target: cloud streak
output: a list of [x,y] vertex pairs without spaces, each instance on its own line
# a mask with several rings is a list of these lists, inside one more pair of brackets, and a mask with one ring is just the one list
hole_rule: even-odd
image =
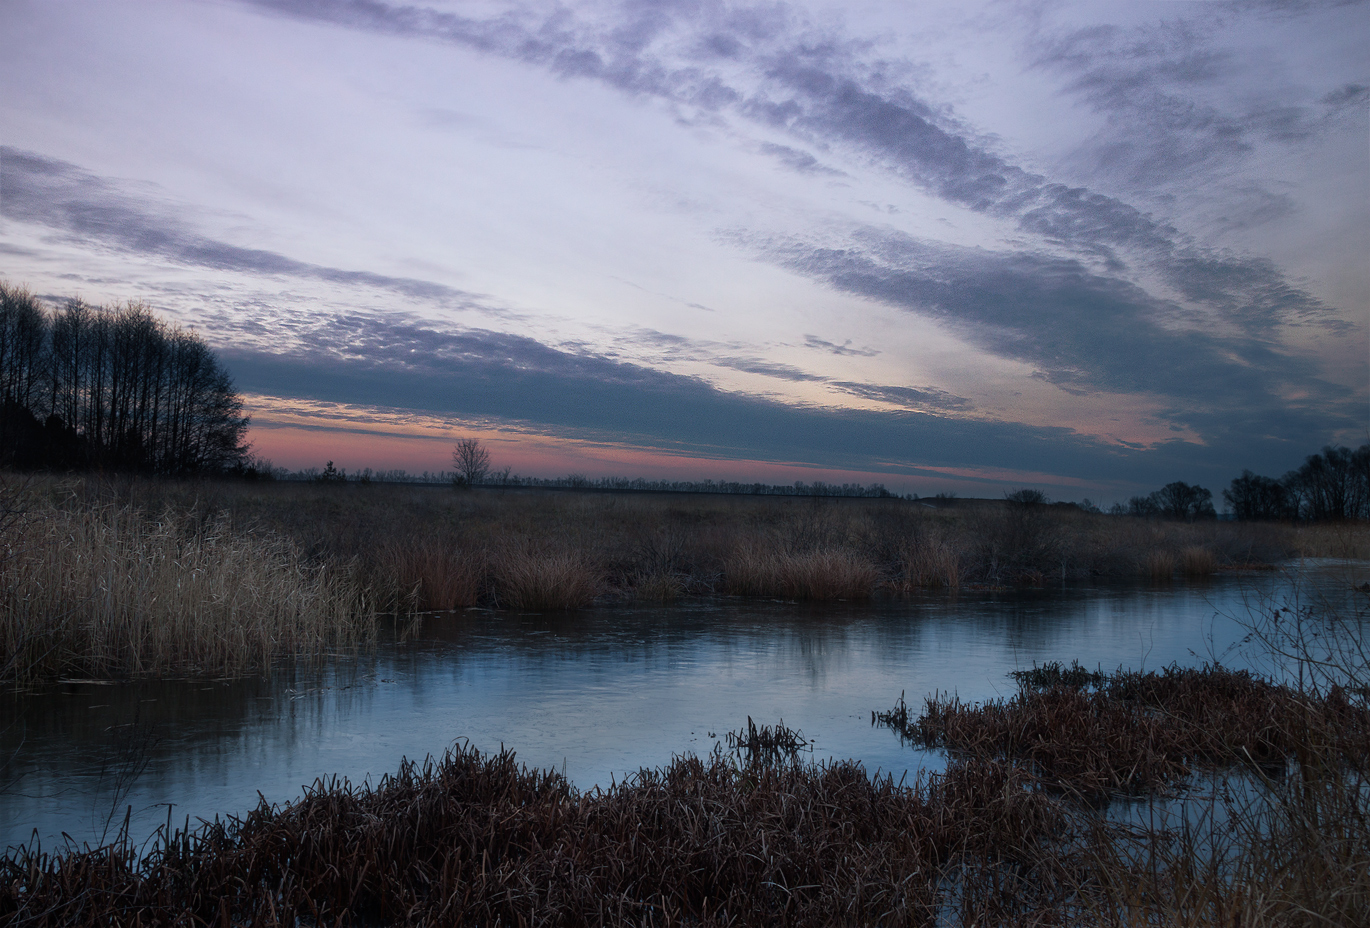
[[[475,330],[453,331],[391,314],[387,316],[318,317],[309,325],[308,350],[279,354],[229,348],[223,355],[240,388],[253,393],[407,409],[467,417],[489,417],[572,437],[724,457],[785,461],[897,474],[928,466],[983,467],[1044,472],[1088,480],[1105,473],[1146,483],[1166,473],[1220,474],[1227,465],[1223,450],[1174,441],[1143,450],[1105,442],[1062,428],[957,418],[920,411],[880,411],[791,405],[771,399],[723,391],[701,380],[600,357],[561,351],[519,335]],[[956,405],[956,398],[935,392],[845,383],[851,389],[916,406]],[[1265,451],[1283,450],[1283,442],[1269,442]]]
[[83,241],[92,241],[138,254],[160,258],[179,264],[213,270],[317,281],[351,287],[367,287],[447,306],[495,311],[484,297],[434,282],[302,262],[273,251],[244,248],[200,235],[181,220],[152,213],[145,200],[129,196],[118,185],[67,162],[7,146],[0,146],[0,217],[45,226]]
[[1309,437],[1354,425],[1358,411],[1349,389],[1319,379],[1312,359],[1282,351],[1271,342],[1242,333],[1225,337],[1192,323],[1181,305],[1155,297],[1136,285],[1095,273],[1078,260],[1028,252],[999,252],[920,241],[900,233],[869,227],[856,230],[842,248],[819,246],[797,239],[749,237],[759,256],[838,289],[933,319],[980,348],[1036,367],[1040,378],[1072,392],[1142,393],[1169,399],[1163,416],[1211,437],[1234,436],[1250,429]]
[[1246,158],[1261,142],[1302,143],[1323,134],[1347,115],[1347,107],[1362,99],[1367,88],[1354,82],[1313,93],[1292,83],[1267,85],[1260,94],[1230,99],[1222,93],[1238,74],[1259,75],[1270,68],[1269,56],[1223,46],[1220,39],[1252,16],[1274,15],[1286,21],[1346,4],[1288,4],[1266,5],[1202,4],[1178,17],[1136,26],[1100,25],[1040,32],[1032,41],[1032,67],[1064,78],[1066,90],[1108,121],[1090,155],[1094,170],[1123,178],[1138,191],[1168,185],[1179,177],[1191,183],[1196,172],[1210,172]]
[[[1119,272],[1137,260],[1188,299],[1220,315],[1225,322],[1254,332],[1290,322],[1337,325],[1329,311],[1264,259],[1217,254],[1191,242],[1173,226],[1117,198],[1028,171],[986,147],[944,112],[889,76],[899,63],[870,59],[868,44],[813,26],[785,5],[633,4],[585,12],[515,6],[502,15],[481,19],[423,7],[366,0],[243,0],[256,8],[311,21],[449,43],[535,65],[561,76],[597,81],[633,96],[653,98],[717,118],[727,112],[763,128],[830,147],[839,145],[949,202],[971,210],[1015,222],[1019,229]],[[1042,54],[1043,66],[1071,67],[1084,74],[1078,89],[1102,105],[1125,96],[1127,74],[1103,72],[1105,55],[1084,56],[1088,35],[1067,36]],[[1219,55],[1181,49],[1175,53],[1178,71],[1198,81],[1220,64]],[[1261,116],[1264,133],[1291,136],[1312,131],[1303,119],[1275,109]],[[766,143],[795,169],[804,169],[810,156],[789,146]],[[1220,137],[1224,131],[1216,117],[1203,117]]]

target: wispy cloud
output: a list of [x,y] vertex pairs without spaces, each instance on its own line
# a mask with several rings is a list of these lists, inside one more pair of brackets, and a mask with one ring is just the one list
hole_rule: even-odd
[[[256,7],[286,15],[349,27],[452,43],[542,67],[562,76],[597,81],[629,94],[713,114],[729,114],[770,131],[841,148],[963,208],[1015,222],[1021,230],[1120,271],[1134,260],[1237,325],[1268,325],[1273,318],[1329,321],[1329,312],[1266,260],[1217,253],[1191,242],[1172,225],[1121,199],[1027,170],[987,147],[947,113],[889,75],[900,71],[893,62],[871,56],[869,43],[811,23],[786,5],[637,4],[579,9],[516,6],[486,20],[414,5],[328,0],[243,0]],[[1222,65],[1221,52],[1207,51],[1183,33],[1136,40],[1144,55],[1172,57],[1172,67],[1133,68],[1126,55],[1093,48],[1116,35],[1084,32],[1051,40],[1040,55],[1041,67],[1073,68],[1080,91],[1100,105],[1126,105],[1129,81],[1200,81]],[[1305,116],[1277,105],[1259,113],[1245,113],[1241,132],[1228,132],[1226,117],[1190,113],[1191,129],[1210,133],[1203,150],[1240,145],[1250,132],[1296,136],[1308,132]],[[1160,123],[1178,125],[1181,117],[1157,102],[1151,107]],[[791,167],[808,164],[800,150],[769,141],[772,153],[793,151]]]
[[813,154],[790,147],[770,142],[762,142],[758,148],[763,154],[773,157],[792,170],[802,174],[835,176],[836,177],[847,176],[846,172],[821,164]]
[[431,281],[306,263],[269,250],[245,248],[202,236],[188,223],[173,215],[159,214],[151,209],[147,197],[135,197],[117,183],[90,173],[73,164],[7,146],[0,146],[0,217],[44,226],[86,242],[96,242],[137,254],[161,258],[174,263],[220,271],[240,272],[259,276],[297,278],[347,286],[373,288],[439,304],[499,313],[487,298]]
[[833,385],[854,395],[912,409],[926,411],[967,411],[973,407],[968,399],[934,388],[919,388],[891,385],[866,384],[850,382],[832,381]]
[[[841,290],[894,306],[939,323],[986,351],[1035,366],[1043,379],[1069,390],[1084,392],[1137,393],[1169,398],[1164,416],[1213,437],[1246,429],[1258,422],[1275,432],[1315,435],[1354,424],[1356,415],[1350,390],[1319,379],[1313,359],[1285,352],[1270,342],[1245,332],[1219,334],[1209,325],[1195,325],[1181,305],[1152,295],[1135,284],[1096,273],[1077,260],[1029,252],[1000,252],[921,241],[883,228],[857,228],[841,248],[814,245],[798,239],[752,238],[758,255]],[[1252,287],[1253,298],[1263,292],[1259,281],[1227,281],[1228,288]],[[1194,288],[1201,286],[1214,266],[1204,265],[1195,270]]]
[[[313,348],[286,354],[229,349],[223,354],[240,387],[253,393],[415,410],[536,425],[539,429],[566,436],[759,460],[803,460],[818,465],[897,474],[916,466],[977,466],[1039,471],[1088,480],[1105,473],[1145,482],[1181,467],[1185,473],[1220,473],[1226,463],[1220,450],[1179,442],[1138,450],[1081,435],[1069,429],[963,419],[917,411],[879,411],[791,405],[771,399],[720,390],[701,380],[595,356],[559,351],[524,337],[485,331],[451,331],[393,315],[316,319],[305,342]],[[960,400],[938,392],[854,384],[840,385],[910,407],[956,407]]]
[[1364,95],[1365,87],[1354,83],[1318,90],[1293,81],[1266,83],[1259,94],[1230,95],[1224,92],[1243,72],[1252,79],[1270,68],[1270,57],[1248,48],[1239,51],[1221,40],[1251,14],[1274,13],[1286,18],[1304,15],[1328,4],[1284,4],[1276,5],[1200,4],[1162,21],[1131,26],[1104,25],[1041,31],[1034,39],[1033,67],[1064,77],[1066,90],[1108,121],[1089,149],[1094,169],[1125,181],[1140,190],[1169,184],[1179,177],[1191,182],[1197,172],[1222,171],[1249,155],[1260,142],[1303,143],[1323,133],[1343,117],[1342,107]]
[[878,349],[852,347],[852,339],[847,339],[843,344],[839,345],[813,335],[806,334],[804,343],[808,347],[828,352],[835,355],[849,357],[873,357],[881,353]]

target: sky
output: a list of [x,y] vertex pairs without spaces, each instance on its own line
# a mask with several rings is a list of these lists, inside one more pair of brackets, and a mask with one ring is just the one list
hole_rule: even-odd
[[138,300],[203,337],[222,358],[246,404],[254,450],[280,466],[447,470],[455,437],[480,437],[497,467],[525,474],[881,483],[904,492],[989,496],[1031,485],[1058,499],[1118,499],[1181,479],[1219,491],[1245,468],[1277,476],[1325,444],[1370,441],[1370,3],[1360,2],[583,2],[316,0],[0,0],[0,277],[55,304],[74,296],[104,306]]

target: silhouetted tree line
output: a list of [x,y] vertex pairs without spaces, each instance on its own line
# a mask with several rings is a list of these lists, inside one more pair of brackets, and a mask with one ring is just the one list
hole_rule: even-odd
[[881,498],[899,498],[880,484],[863,485],[851,483],[839,485],[817,481],[811,484],[802,481],[787,485],[706,480],[694,481],[659,480],[618,477],[591,478],[581,474],[550,478],[520,476],[507,469],[500,471],[486,470],[473,481],[464,471],[425,472],[421,475],[413,475],[401,470],[374,471],[369,468],[349,474],[329,461],[325,469],[311,468],[294,472],[282,470],[273,473],[276,479],[330,484],[355,483],[361,484],[387,483],[451,484],[458,487],[515,488],[519,487],[619,491],[730,494],[777,496]]
[[1321,452],[1308,456],[1303,465],[1278,479],[1258,475],[1247,470],[1232,482],[1224,497],[1236,518],[1244,520],[1290,520],[1329,521],[1370,518],[1370,443],[1353,450],[1340,446],[1325,446]]
[[1163,518],[1184,521],[1197,521],[1216,518],[1211,491],[1199,486],[1176,481],[1148,495],[1132,497],[1125,506],[1115,505],[1113,512],[1148,518]]
[[72,298],[60,310],[50,311],[25,290],[0,284],[0,465],[20,469],[75,469],[96,468],[163,474],[187,474],[245,469],[248,454],[244,439],[248,422],[229,376],[206,345],[194,334],[165,324],[139,303],[106,310]]
[[786,485],[706,480],[690,481],[616,477],[592,478],[578,474],[555,478],[521,477],[517,475],[497,474],[483,484],[489,486],[561,487],[567,488],[688,493],[738,494],[746,495],[888,498],[895,496],[881,484],[834,484],[817,481],[810,483],[799,481]]
[[[1308,456],[1303,465],[1277,479],[1244,470],[1222,494],[1234,519],[1245,521],[1332,521],[1352,519],[1370,519],[1370,443],[1353,450],[1340,446],[1325,446],[1321,452]],[[1165,518],[1191,521],[1216,518],[1211,492],[1202,487],[1175,482],[1146,496],[1134,496],[1125,504],[1115,504],[1112,513],[1151,518]]]

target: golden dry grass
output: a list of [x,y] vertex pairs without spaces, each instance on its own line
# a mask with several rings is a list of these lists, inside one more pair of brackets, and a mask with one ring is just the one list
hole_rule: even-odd
[[746,547],[738,549],[724,564],[726,592],[739,595],[822,601],[869,599],[880,577],[878,568],[855,552],[840,548],[828,548],[795,553]]
[[506,608],[524,611],[568,611],[588,606],[599,592],[601,585],[595,565],[581,552],[573,549],[540,549],[537,545],[525,544],[507,547],[496,556],[493,567],[494,596],[497,603]]
[[1154,582],[1161,583],[1167,582],[1172,579],[1176,568],[1176,559],[1170,550],[1155,550],[1146,553],[1142,573]]
[[1301,525],[1294,531],[1294,544],[1300,557],[1332,558],[1370,560],[1370,524],[1358,522],[1341,522],[1306,525]]
[[1185,577],[1200,577],[1212,575],[1217,569],[1217,562],[1212,552],[1205,547],[1192,545],[1186,547],[1180,552],[1179,561],[1179,570]]
[[266,667],[280,656],[314,656],[333,648],[353,646],[374,634],[375,614],[359,587],[340,568],[325,564],[307,565],[291,540],[275,534],[234,532],[224,516],[208,514],[201,520],[170,511],[155,518],[126,505],[98,504],[73,510],[41,505],[30,506],[9,534],[7,555],[0,563],[0,664],[13,678],[28,679],[61,675],[143,675],[194,672],[233,674]]

